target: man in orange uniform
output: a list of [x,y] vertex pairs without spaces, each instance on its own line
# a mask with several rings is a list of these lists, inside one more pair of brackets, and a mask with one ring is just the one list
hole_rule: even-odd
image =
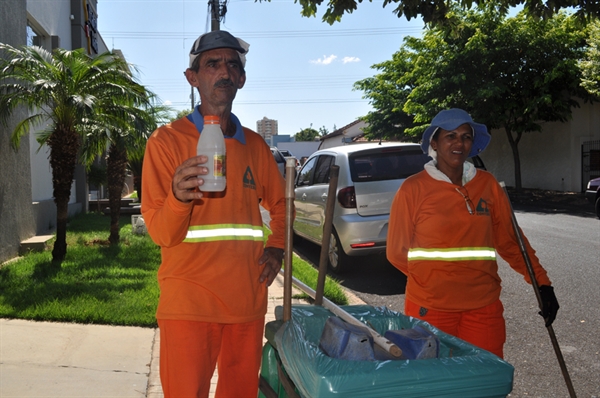
[[[158,274],[161,293],[157,313],[160,335],[160,376],[165,397],[208,397],[211,377],[217,365],[219,375],[216,397],[257,397],[264,320],[267,306],[267,289],[281,268],[284,243],[285,207],[284,182],[268,146],[258,134],[242,126],[232,111],[232,104],[238,89],[242,88],[246,79],[244,68],[248,44],[224,31],[214,31],[198,37],[190,53],[190,67],[184,72],[188,82],[199,91],[201,103],[192,114],[157,129],[148,140],[144,161],[142,213],[152,239],[161,247],[162,260]],[[224,192],[202,192],[203,175],[207,174],[206,156],[196,156],[197,143],[203,127],[203,115],[215,115],[219,117],[226,144],[226,188]],[[262,218],[259,205],[270,212],[272,233],[265,246],[263,242]]]
[[[512,223],[511,208],[507,196],[492,174],[475,168],[467,159],[478,154],[485,149],[491,138],[485,126],[474,122],[468,113],[460,109],[452,109],[439,112],[424,133],[421,147],[432,158],[423,171],[406,179],[395,196],[391,209],[387,243],[387,259],[407,276],[405,314],[422,319],[442,330],[502,357],[506,333],[502,304],[500,300],[501,285],[496,258],[496,252],[529,282],[529,276]],[[526,246],[540,290],[544,307],[541,313],[549,326],[555,319],[559,306],[546,272],[526,239]]]

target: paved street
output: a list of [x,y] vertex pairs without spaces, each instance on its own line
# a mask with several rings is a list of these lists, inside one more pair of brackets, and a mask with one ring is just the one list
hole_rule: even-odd
[[[561,308],[553,327],[578,397],[600,397],[600,290],[598,286],[600,279],[600,220],[594,218],[574,216],[563,214],[549,214],[530,212],[517,212],[517,219],[553,282]],[[502,298],[505,305],[505,316],[507,320],[507,342],[505,346],[506,360],[515,366],[514,390],[510,397],[567,397],[568,393],[547,331],[537,313],[537,302],[531,287],[523,282],[522,277],[511,269],[502,261],[499,265],[504,288]]]

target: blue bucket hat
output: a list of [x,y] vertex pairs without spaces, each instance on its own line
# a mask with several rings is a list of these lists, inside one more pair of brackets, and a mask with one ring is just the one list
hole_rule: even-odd
[[455,129],[463,124],[468,124],[472,127],[474,135],[474,139],[471,151],[469,157],[477,155],[485,149],[491,140],[491,135],[489,134],[485,125],[474,122],[470,115],[466,111],[456,108],[440,111],[433,119],[430,126],[424,131],[421,146],[424,154],[428,154],[431,138],[438,128],[450,131]]

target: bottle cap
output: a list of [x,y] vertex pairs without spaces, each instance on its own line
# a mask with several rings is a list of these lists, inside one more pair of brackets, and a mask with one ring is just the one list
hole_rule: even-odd
[[204,116],[204,124],[220,124],[220,120],[218,116],[210,115],[206,115],[208,116]]

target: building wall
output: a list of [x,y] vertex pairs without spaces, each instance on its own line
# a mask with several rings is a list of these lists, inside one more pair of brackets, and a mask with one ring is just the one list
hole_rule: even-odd
[[[22,108],[15,111],[9,121],[7,126],[0,125],[0,263],[5,261],[17,255],[21,241],[30,237],[35,234],[35,225],[31,210],[31,188],[29,154],[29,139],[23,139],[18,150],[11,148],[10,139],[11,134],[18,122],[27,116],[26,109]],[[26,3],[22,0],[0,0],[0,42],[17,47],[26,44],[26,31],[24,23],[26,19]]]
[[57,37],[54,47],[60,47],[68,50],[72,49],[71,44],[71,22],[70,18],[71,12],[71,6],[68,1],[47,0],[45,1],[27,1],[27,7],[28,19],[31,25],[39,31],[44,34],[44,48],[52,49],[51,35]]
[[[587,104],[581,103],[581,107],[573,109],[572,119],[565,123],[546,123],[542,125],[543,132],[532,132],[524,134],[518,146],[520,155],[522,186],[526,188],[546,189],[550,190],[580,192],[587,181],[582,181],[581,159],[582,145],[586,141],[600,140],[600,104]],[[499,181],[503,181],[509,186],[515,186],[513,155],[505,130],[492,130],[492,139],[489,146],[480,156],[484,162],[487,169],[493,173]]]
[[353,138],[364,135],[363,129],[366,125],[365,121],[360,121],[356,123],[352,123],[346,128],[342,128],[334,132],[329,134],[321,139],[319,149],[325,149],[345,145],[351,144]]
[[261,120],[257,121],[257,133],[263,137],[268,144],[269,142],[271,146],[276,144],[271,144],[273,136],[278,136],[278,120],[269,119],[264,116]]
[[300,142],[281,142],[277,144],[277,147],[281,149],[287,149],[299,160],[303,157],[308,157],[318,149],[320,141],[302,141]]

